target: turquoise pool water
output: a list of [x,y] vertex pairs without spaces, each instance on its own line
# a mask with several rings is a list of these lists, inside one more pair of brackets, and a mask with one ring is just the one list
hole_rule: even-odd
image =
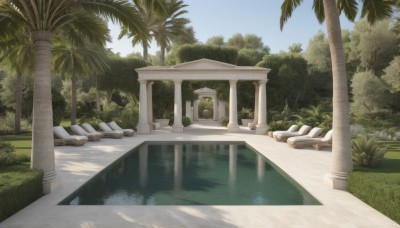
[[147,142],[134,149],[105,169],[60,203],[60,205],[321,205],[318,201],[283,172],[276,169],[265,157],[242,142]]

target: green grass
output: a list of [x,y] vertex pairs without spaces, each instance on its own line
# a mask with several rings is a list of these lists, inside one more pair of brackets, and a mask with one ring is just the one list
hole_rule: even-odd
[[30,162],[31,155],[32,141],[32,136],[31,132],[27,132],[29,133],[25,133],[18,135],[4,135],[0,136],[0,139],[4,141],[9,142],[14,146],[18,160],[22,162]]
[[400,143],[386,142],[382,142],[387,147],[388,151],[385,155],[385,158],[381,165],[373,169],[361,167],[354,167],[354,171],[350,175],[349,179],[350,183],[349,190],[351,193],[393,220],[400,224],[400,147]]

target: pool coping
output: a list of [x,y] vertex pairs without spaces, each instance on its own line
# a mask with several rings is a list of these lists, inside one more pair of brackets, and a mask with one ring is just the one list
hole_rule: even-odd
[[[341,227],[345,226],[356,227],[400,227],[399,225],[355,197],[346,191],[334,190],[323,180],[329,171],[330,161],[330,150],[316,151],[312,149],[295,149],[288,147],[286,143],[277,142],[268,136],[255,135],[241,127],[241,133],[228,133],[219,129],[200,132],[187,128],[183,134],[172,133],[167,129],[161,129],[150,135],[138,135],[134,137],[125,137],[121,139],[103,139],[99,142],[88,142],[84,147],[74,147],[68,146],[55,148],[56,162],[56,167],[61,186],[51,193],[42,197],[13,216],[0,223],[0,227],[130,227],[134,226],[145,227],[255,227],[261,226],[280,227],[300,226],[305,227]],[[133,148],[146,141],[244,141],[250,146],[259,152],[293,179],[319,201],[323,205],[281,206],[154,206],[72,206],[56,205],[62,200],[103,169]]]

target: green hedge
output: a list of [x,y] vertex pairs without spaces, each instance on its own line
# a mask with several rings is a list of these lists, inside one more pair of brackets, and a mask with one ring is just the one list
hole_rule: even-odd
[[231,47],[223,47],[211,45],[203,45],[197,44],[191,45],[185,44],[187,45],[183,45],[178,49],[176,54],[177,62],[180,63],[197,60],[200,59],[205,58],[213,60],[227,63],[236,65],[238,56],[238,49]]
[[6,167],[0,167],[0,222],[11,216],[31,203],[42,196],[43,189],[42,185],[42,181],[43,175],[42,171],[36,170],[31,170],[27,164],[22,164]]
[[362,172],[355,171],[350,174],[349,179],[349,191],[354,195],[366,203],[387,216],[393,220],[400,224],[400,181],[398,173],[384,173]]

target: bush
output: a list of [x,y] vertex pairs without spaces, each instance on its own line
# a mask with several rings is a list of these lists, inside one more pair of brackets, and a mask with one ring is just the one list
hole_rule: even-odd
[[224,117],[221,122],[222,127],[223,126],[227,126],[229,123],[229,117]]
[[358,165],[365,167],[375,167],[379,165],[383,159],[384,155],[386,152],[386,148],[381,146],[375,138],[371,138],[367,136],[363,136],[361,137],[353,140],[352,149],[352,153],[353,161]]
[[8,142],[0,142],[0,166],[7,165],[5,166],[16,164],[19,162],[16,156],[16,154],[13,146]]
[[190,118],[185,116],[186,117],[182,117],[182,123],[184,127],[186,127],[190,125],[191,125],[191,121]]
[[238,49],[231,47],[224,47],[209,45],[203,45],[197,44],[191,45],[185,44],[180,47],[177,51],[176,56],[178,62],[180,63],[192,61],[204,58],[236,65],[237,62],[238,54]]
[[28,165],[21,165],[6,167],[6,169],[2,168],[0,172],[0,222],[17,212],[31,203],[42,196],[43,189],[42,184],[42,179],[43,175],[42,171],[36,170],[31,170]]
[[290,122],[280,121],[273,121],[269,123],[268,126],[269,131],[283,130],[287,130],[290,126],[291,124]]

